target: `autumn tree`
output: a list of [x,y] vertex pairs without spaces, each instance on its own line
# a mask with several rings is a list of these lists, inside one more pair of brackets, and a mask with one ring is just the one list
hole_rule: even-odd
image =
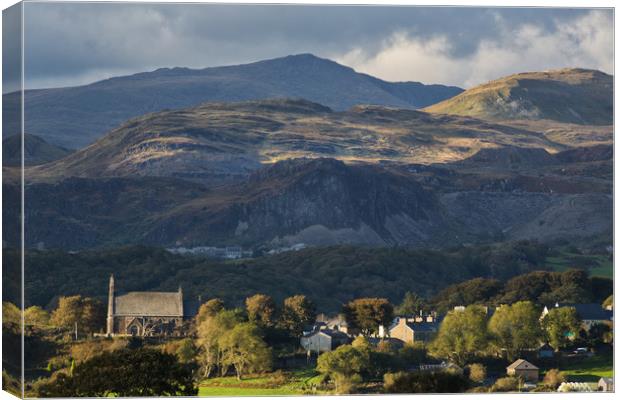
[[539,320],[540,312],[532,302],[528,301],[522,301],[509,305],[504,305],[496,309],[489,322],[489,331],[495,344],[498,349],[505,349],[509,359],[515,359],[523,350],[534,347],[541,341],[542,333]]
[[302,334],[304,326],[313,322],[316,317],[316,309],[313,303],[304,295],[296,295],[285,299],[280,320],[280,325],[294,336],[299,336]]
[[219,339],[219,344],[222,354],[221,363],[226,366],[233,366],[237,375],[237,379],[241,380],[243,375],[247,373],[266,372],[271,368],[272,362],[272,355],[270,349],[263,340],[260,335],[258,326],[251,322],[247,322],[236,325],[223,334]]
[[443,358],[447,358],[459,365],[463,365],[475,355],[485,350],[488,344],[487,319],[485,310],[479,306],[471,305],[462,310],[454,310],[447,313],[441,325],[437,336],[430,346],[431,353],[436,356]]
[[82,296],[76,295],[77,296],[60,297],[58,306],[53,312],[50,319],[50,323],[57,327],[65,329],[73,329],[76,323],[80,331],[90,333],[102,329],[105,322],[105,309],[103,305],[100,301],[90,298],[83,298]]
[[544,317],[542,321],[542,325],[549,344],[557,350],[569,344],[572,337],[575,337],[580,327],[581,323],[575,308],[573,307],[561,307],[557,308],[552,308]]
[[263,294],[256,294],[245,299],[245,304],[249,320],[263,326],[270,327],[274,325],[276,313],[276,308],[275,303],[270,296]]
[[50,317],[49,313],[38,306],[31,306],[24,311],[24,315],[25,325],[29,326],[33,326],[39,328],[43,328],[47,327],[50,323]]
[[196,323],[199,324],[208,318],[212,317],[224,309],[224,301],[218,298],[214,298],[209,300],[200,306],[198,313],[196,317]]
[[559,387],[561,383],[566,381],[566,377],[565,374],[557,369],[549,369],[545,374],[543,380],[543,384],[551,389],[555,390]]
[[351,301],[347,304],[343,306],[343,312],[350,328],[359,330],[365,337],[378,332],[379,325],[387,326],[391,323],[394,317],[394,311],[393,306],[386,298],[359,298]]
[[482,383],[486,378],[486,367],[482,364],[478,363],[474,363],[469,365],[469,379],[474,382],[478,383]]

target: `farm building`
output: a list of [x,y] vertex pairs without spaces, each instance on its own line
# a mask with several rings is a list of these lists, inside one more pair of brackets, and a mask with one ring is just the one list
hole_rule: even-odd
[[526,382],[537,382],[539,378],[539,368],[527,361],[523,359],[518,359],[506,368],[507,375],[512,376],[517,376],[523,377]]

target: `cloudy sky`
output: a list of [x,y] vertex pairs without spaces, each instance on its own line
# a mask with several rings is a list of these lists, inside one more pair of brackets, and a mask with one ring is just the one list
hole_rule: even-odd
[[611,10],[564,9],[371,7],[304,6],[266,6],[175,4],[121,4],[101,3],[81,4],[27,3],[25,9],[25,34],[26,86],[32,88],[83,84],[112,76],[175,66],[198,68],[243,63],[301,53],[310,53],[334,60],[389,81],[409,80],[469,87],[510,73],[573,66],[599,69],[611,74],[613,67],[613,15]]

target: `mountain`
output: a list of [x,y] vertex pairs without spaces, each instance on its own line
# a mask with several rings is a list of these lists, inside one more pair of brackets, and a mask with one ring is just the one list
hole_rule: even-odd
[[[29,166],[47,163],[64,157],[71,153],[71,151],[62,147],[49,144],[44,140],[37,136],[29,134],[24,134],[24,165]],[[4,166],[21,166],[21,152],[22,150],[21,135],[14,135],[6,138],[2,141],[2,157]]]
[[[130,118],[167,109],[177,109],[191,107],[207,101],[235,101],[282,97],[302,98],[323,104],[337,110],[344,110],[359,104],[373,104],[415,109],[427,106],[460,93],[462,89],[455,87],[407,82],[391,83],[360,73],[340,64],[308,54],[302,54],[241,65],[199,69],[177,68],[164,68],[149,72],[108,79],[83,86],[49,89],[29,90],[25,92],[26,130],[42,137],[49,142],[69,148],[81,148],[93,142],[104,133]],[[18,112],[20,98],[17,93],[4,95],[3,112]],[[4,131],[18,131],[19,127],[7,122]]]
[[[483,121],[467,117],[436,115],[416,111],[375,106],[358,106],[346,111],[336,112],[324,106],[304,100],[279,99],[228,103],[207,103],[193,108],[149,114],[130,120],[110,132],[93,144],[58,161],[30,169],[28,173],[32,178],[43,178],[137,176],[163,176],[190,179],[212,185],[238,182],[263,165],[290,158],[311,157],[327,157],[352,162],[376,163],[385,161],[407,163],[435,163],[457,161],[472,156],[482,148],[511,146],[545,149],[553,152],[566,149],[566,145],[553,142],[540,133]],[[611,140],[611,132],[606,142]]]
[[[69,250],[125,244],[144,244],[162,246],[216,246],[241,245],[247,248],[279,248],[301,243],[312,245],[350,244],[380,246],[398,245],[422,248],[439,248],[452,245],[522,239],[549,241],[609,237],[613,222],[612,180],[613,162],[597,149],[578,155],[553,156],[546,165],[538,166],[529,163],[548,158],[543,152],[517,149],[508,153],[521,155],[516,165],[495,164],[498,157],[488,154],[473,161],[432,165],[393,163],[349,163],[327,158],[285,160],[263,166],[239,182],[211,188],[195,181],[170,177],[142,176],[110,177],[68,177],[51,180],[32,180],[29,172],[25,188],[26,203],[27,247],[43,243],[49,247]],[[4,182],[5,206],[3,210],[5,237],[8,243],[17,243],[19,234],[11,229],[18,226],[20,182]],[[497,149],[500,157],[505,149]],[[565,157],[576,160],[561,161]]]
[[470,116],[486,119],[500,120],[521,119],[545,119],[567,123],[590,125],[610,125],[613,121],[613,77],[600,71],[583,69],[570,68],[541,72],[532,72],[516,74],[486,83],[463,92],[456,96],[425,108],[425,111],[434,113]]

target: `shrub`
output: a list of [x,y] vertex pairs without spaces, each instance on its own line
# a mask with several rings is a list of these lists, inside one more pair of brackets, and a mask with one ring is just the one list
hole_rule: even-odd
[[478,383],[482,383],[486,378],[486,367],[483,365],[479,363],[469,364],[469,379],[474,382]]
[[550,388],[557,389],[561,383],[566,381],[566,377],[562,372],[557,369],[551,369],[547,371],[544,377],[543,382],[544,385]]
[[468,381],[460,374],[444,371],[418,371],[414,372],[405,372],[389,373],[384,375],[384,390],[388,393],[457,393],[464,392],[468,387]]
[[491,388],[491,392],[505,392],[518,391],[522,382],[521,378],[513,377],[504,377],[496,380],[495,384]]

